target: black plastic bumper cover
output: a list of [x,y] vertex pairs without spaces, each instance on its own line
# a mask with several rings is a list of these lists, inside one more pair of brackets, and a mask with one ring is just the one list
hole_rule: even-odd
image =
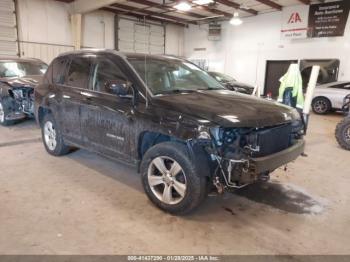
[[260,173],[268,171],[272,171],[294,160],[304,152],[305,143],[303,139],[297,142],[297,143],[290,147],[284,150],[274,154],[262,157],[256,158],[252,158],[250,162],[251,164],[254,168],[255,173]]

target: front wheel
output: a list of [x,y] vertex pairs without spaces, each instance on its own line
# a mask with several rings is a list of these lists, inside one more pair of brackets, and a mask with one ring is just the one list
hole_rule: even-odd
[[350,117],[346,117],[348,118],[345,118],[337,125],[335,134],[337,141],[341,147],[347,150],[350,150]]
[[7,120],[6,117],[11,111],[12,109],[12,105],[11,98],[7,97],[2,97],[4,98],[0,98],[0,125],[7,126],[9,126],[15,124],[15,121],[11,120]]
[[174,214],[184,214],[189,212],[199,206],[201,202],[205,199],[207,191],[207,185],[206,178],[197,174],[195,166],[190,159],[186,146],[179,143],[165,142],[156,145],[149,149],[144,156],[141,165],[141,169],[142,183],[145,191],[148,197],[156,206],[165,211]]
[[69,153],[70,149],[69,147],[64,144],[63,138],[61,133],[52,114],[46,114],[44,117],[42,124],[41,131],[42,129],[42,138],[46,151],[50,154],[56,156],[60,156]]

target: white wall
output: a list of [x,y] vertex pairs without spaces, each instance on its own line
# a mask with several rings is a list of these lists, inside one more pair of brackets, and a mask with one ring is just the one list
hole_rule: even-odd
[[[21,56],[34,57],[39,58],[49,63],[55,57],[62,52],[73,50],[72,28],[71,27],[69,11],[69,5],[61,2],[49,0],[18,0],[19,38],[21,42]],[[107,48],[114,48],[114,14],[109,12],[100,11],[96,11],[84,15],[82,21],[82,47]]]
[[[39,58],[48,63],[60,53],[72,50],[74,49],[68,4],[51,0],[18,0],[19,38],[21,42],[21,56],[32,57]],[[82,15],[82,47],[114,49],[114,14],[110,12],[100,11],[96,11]],[[172,25],[166,26],[166,43],[165,48],[167,54],[178,55],[183,55],[184,31],[183,27]]]
[[165,48],[165,54],[171,55],[182,56],[184,55],[184,27],[179,26],[170,24],[166,25]]
[[105,48],[110,49],[114,49],[115,46],[114,41],[114,14],[110,12],[100,11],[96,11],[94,12],[85,14],[82,19],[82,26],[83,30],[82,35],[82,44],[84,47]]
[[[321,59],[336,58],[341,60],[340,65],[339,80],[350,80],[350,23],[348,23],[344,37],[308,39],[300,40],[281,40],[280,35],[282,12],[273,12],[243,19],[244,23],[238,27],[232,26],[226,22],[222,24],[222,37],[220,41],[208,41],[207,38],[208,33],[207,26],[191,26],[185,30],[185,56],[191,59],[208,59],[209,63],[209,69],[225,72],[244,82],[264,86],[265,74],[266,60],[314,59]],[[206,48],[206,51],[195,51],[194,48]]]

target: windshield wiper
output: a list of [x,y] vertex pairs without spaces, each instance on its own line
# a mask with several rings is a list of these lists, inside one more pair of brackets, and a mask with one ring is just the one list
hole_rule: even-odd
[[157,95],[160,94],[168,94],[177,93],[190,92],[194,92],[197,90],[189,89],[173,89],[171,90],[165,90],[157,93]]
[[204,89],[204,91],[207,90],[222,90],[226,88],[218,87],[207,87],[209,88],[196,89],[199,90],[203,91]]

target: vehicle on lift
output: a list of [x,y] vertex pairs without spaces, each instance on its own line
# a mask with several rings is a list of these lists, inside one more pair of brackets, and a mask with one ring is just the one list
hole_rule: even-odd
[[238,81],[234,78],[228,75],[217,72],[209,71],[208,74],[209,74],[227,88],[227,89],[245,94],[252,94],[254,90],[254,87],[245,83],[243,83]]
[[269,173],[295,159],[303,153],[304,146],[302,121],[298,112],[290,107],[237,93],[226,89],[206,72],[190,62],[173,57],[135,54],[124,54],[107,50],[84,50],[64,54],[56,58],[49,67],[42,84],[35,89],[35,111],[37,122],[41,125],[43,142],[48,153],[57,156],[70,152],[71,147],[84,148],[138,166],[142,179],[144,190],[151,201],[161,209],[174,214],[188,213],[202,202],[211,189],[220,191],[236,189],[259,180],[268,180]]
[[42,78],[48,66],[40,60],[36,59],[14,58],[4,58],[4,57],[0,59],[0,124],[6,126],[11,125],[22,119],[34,117],[34,89]]
[[336,128],[335,134],[337,141],[341,147],[347,150],[350,150],[350,94],[344,98],[344,101],[342,109],[343,111],[347,116],[339,123],[338,124]]
[[342,109],[344,97],[349,94],[350,90],[350,82],[346,81],[341,82],[334,82],[317,86],[315,90],[312,102],[312,108],[314,113],[319,114],[326,114],[332,111],[339,111]]

